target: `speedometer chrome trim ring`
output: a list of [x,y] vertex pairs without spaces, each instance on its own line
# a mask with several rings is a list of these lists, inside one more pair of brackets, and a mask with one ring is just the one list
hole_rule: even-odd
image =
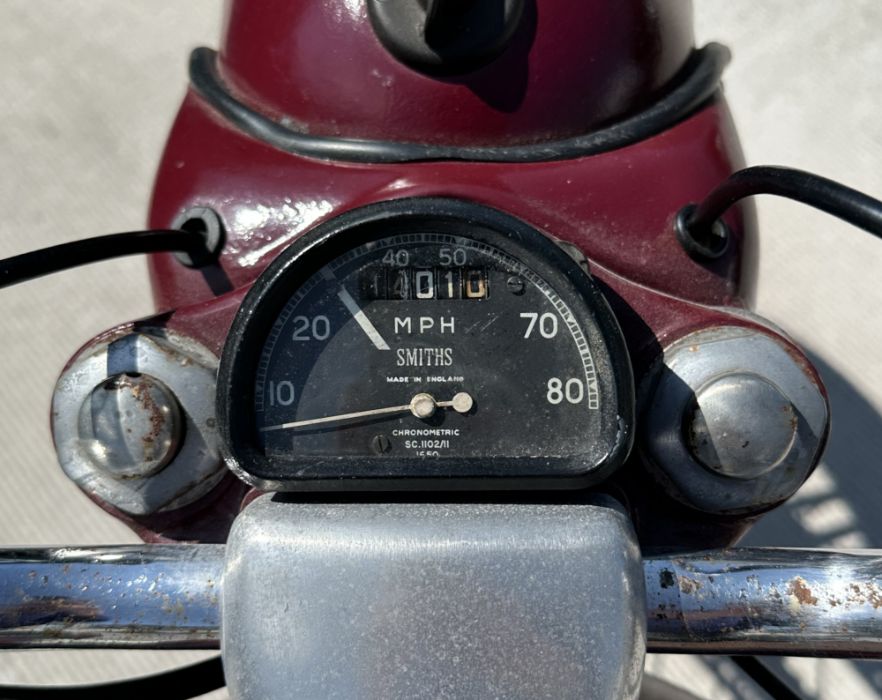
[[[421,490],[573,488],[596,484],[625,460],[632,443],[634,404],[631,365],[619,326],[594,280],[550,237],[518,219],[488,207],[453,199],[419,198],[380,202],[325,221],[299,238],[268,267],[245,297],[228,336],[219,371],[217,413],[228,465],[241,479],[264,490]],[[454,365],[449,377],[402,376],[411,387],[389,387],[388,367],[411,367],[410,375],[424,374],[423,357]],[[444,433],[443,426],[462,426],[446,431],[467,439],[405,441],[389,435]],[[518,284],[527,289],[523,299],[541,300],[546,325],[533,327],[540,313],[523,313]],[[457,309],[437,326],[430,316],[407,317],[415,309]],[[461,267],[433,268],[431,262],[452,249],[463,259]],[[571,377],[576,359],[583,379],[558,379],[551,368],[563,366],[561,377]],[[400,298],[392,276],[410,286]],[[455,338],[443,336],[445,322],[451,335],[457,318],[460,330]],[[426,338],[415,336],[424,321],[432,330]],[[448,280],[451,297],[442,296],[441,274]],[[422,261],[398,269],[402,257]],[[442,447],[438,450],[416,450],[417,443]],[[453,347],[424,347],[443,340]],[[406,348],[402,340],[405,333],[415,334]],[[364,279],[380,279],[368,291]],[[323,312],[311,316],[304,309]]]

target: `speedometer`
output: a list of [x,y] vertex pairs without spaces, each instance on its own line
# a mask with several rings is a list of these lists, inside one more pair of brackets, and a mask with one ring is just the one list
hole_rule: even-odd
[[634,406],[630,364],[621,332],[602,294],[586,270],[553,239],[517,219],[488,208],[456,200],[410,199],[373,205],[334,218],[301,237],[264,272],[247,295],[235,319],[222,358],[217,409],[229,464],[245,481],[265,489],[532,488],[584,486],[599,481],[624,460],[630,447]]

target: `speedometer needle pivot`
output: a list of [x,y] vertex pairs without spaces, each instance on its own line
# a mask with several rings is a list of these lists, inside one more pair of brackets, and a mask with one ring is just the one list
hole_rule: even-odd
[[312,419],[290,422],[278,425],[260,428],[262,433],[275,430],[299,428],[313,425],[343,421],[394,413],[409,411],[416,417],[422,419],[430,418],[438,408],[452,408],[457,412],[463,414],[468,413],[474,405],[473,397],[468,392],[459,392],[449,401],[436,401],[432,395],[427,393],[417,393],[408,404],[323,417]]

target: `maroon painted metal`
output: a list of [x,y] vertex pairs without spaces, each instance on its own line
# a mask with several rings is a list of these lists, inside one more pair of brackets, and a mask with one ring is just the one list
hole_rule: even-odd
[[364,0],[261,0],[228,0],[221,52],[220,73],[237,96],[261,112],[316,134],[464,145],[525,143],[581,134],[649,104],[684,64],[693,46],[691,0],[528,0],[519,30],[506,52],[487,66],[462,78],[439,80],[420,74],[397,61],[380,43],[369,24]]
[[[555,236],[579,245],[590,259],[631,280],[686,299],[713,304],[731,303],[750,290],[743,287],[740,263],[742,251],[752,246],[752,228],[742,226],[736,209],[731,218],[736,239],[727,256],[708,265],[695,262],[683,251],[673,234],[672,221],[678,208],[705,195],[713,185],[744,164],[727,107],[719,101],[658,136],[622,149],[588,157],[541,163],[428,162],[381,165],[318,161],[286,153],[230,129],[201,98],[192,93],[186,99],[171,134],[157,179],[150,219],[151,227],[167,227],[181,211],[193,206],[213,207],[225,222],[229,236],[220,263],[228,285],[235,287],[251,282],[288,243],[317,222],[357,206],[394,198],[429,195],[458,197],[484,203],[512,213]],[[157,307],[165,309],[212,298],[225,281],[208,278],[205,272],[183,268],[172,256],[156,256],[151,264]]]
[[[217,267],[198,270],[185,268],[171,255],[152,256],[150,269],[158,316],[149,323],[163,323],[220,354],[229,326],[250,284],[285,247],[316,223],[358,206],[404,197],[443,196],[467,199],[501,209],[583,250],[624,331],[638,387],[665,345],[695,330],[721,324],[744,325],[777,334],[738,312],[753,296],[754,213],[749,204],[734,208],[727,217],[734,236],[726,255],[708,264],[695,261],[682,250],[673,231],[673,218],[684,204],[699,199],[744,162],[725,102],[719,98],[653,137],[624,148],[586,157],[534,163],[418,162],[379,165],[315,160],[283,151],[242,133],[191,89],[173,126],[157,175],[150,215],[151,227],[167,227],[184,210],[198,206],[214,208],[226,225],[228,239]],[[397,63],[373,35],[363,1],[228,0],[219,72],[233,95],[264,115],[312,134],[455,145],[510,145],[582,134],[648,105],[673,80],[692,50],[691,3],[686,0],[547,0],[527,3],[527,22],[505,55],[464,79],[432,79]],[[647,501],[647,475],[636,457],[609,487],[642,509],[645,519],[636,523],[648,543],[653,521],[663,520],[682,546],[723,546],[749,526],[750,518],[715,519],[692,512],[658,493]],[[146,540],[223,540],[232,517],[251,495],[232,475],[209,496],[179,512],[134,520],[114,511]],[[794,356],[805,357],[790,343]]]

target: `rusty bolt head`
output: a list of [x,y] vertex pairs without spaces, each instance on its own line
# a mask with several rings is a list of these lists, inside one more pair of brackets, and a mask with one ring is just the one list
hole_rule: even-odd
[[88,396],[80,408],[78,425],[80,441],[91,462],[99,469],[116,479],[144,478],[160,471],[174,458],[180,444],[183,422],[179,405],[173,393],[159,380],[146,374],[125,373],[112,376],[97,386]]

